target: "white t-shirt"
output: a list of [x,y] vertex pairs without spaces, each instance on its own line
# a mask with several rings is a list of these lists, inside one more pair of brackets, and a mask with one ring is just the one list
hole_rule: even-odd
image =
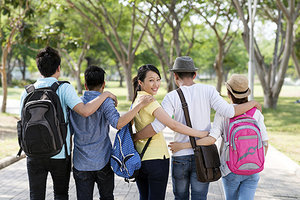
[[[216,113],[213,124],[213,128],[210,130],[210,134],[208,134],[216,139],[217,139],[221,136],[222,138],[220,148],[220,159],[221,165],[220,169],[223,177],[224,176],[225,176],[231,172],[226,163],[226,157],[229,155],[226,155],[228,151],[225,150],[229,147],[224,143],[225,140],[226,142],[225,137],[228,133],[230,118],[226,117],[223,116],[218,113]],[[257,109],[253,116],[254,119],[257,120],[259,128],[260,128],[262,139],[262,141],[267,141],[268,137],[265,124],[264,123],[264,117],[260,111],[258,110]]]
[[[183,92],[188,106],[191,122],[193,128],[199,130],[203,130],[209,131],[211,128],[210,114],[212,108],[219,113],[230,118],[234,116],[235,113],[233,105],[229,104],[222,98],[214,87],[209,85],[199,84],[194,84],[190,86],[184,86],[180,87]],[[178,93],[174,90],[166,95],[161,104],[163,108],[170,116],[174,116],[174,120],[186,124],[181,102]],[[174,141],[184,143],[189,141],[189,136],[175,132],[174,133]],[[151,124],[156,133],[161,132],[165,127],[165,125],[161,123],[156,119]],[[172,155],[177,156],[190,155],[194,154],[192,148],[180,150]]]

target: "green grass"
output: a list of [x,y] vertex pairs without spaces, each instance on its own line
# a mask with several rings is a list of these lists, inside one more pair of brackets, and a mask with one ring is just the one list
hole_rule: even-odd
[[16,155],[17,155],[19,148],[17,136],[12,137],[3,139],[0,140],[0,147],[1,145],[0,152],[0,159],[2,159],[9,156]]
[[[19,100],[21,95],[24,90],[24,88],[8,88],[8,99],[14,99]],[[4,94],[3,93],[2,88],[1,86],[0,95]]]
[[[276,110],[262,108],[268,133],[270,143],[282,152],[300,164],[300,104],[293,103],[298,99],[300,99],[300,86],[290,86],[284,85],[281,91],[278,103]],[[107,82],[105,90],[110,91],[118,97],[118,111],[123,112],[127,111],[132,103],[126,99],[127,94],[127,90],[124,83],[122,88],[118,87],[119,83],[117,82]],[[0,137],[0,158],[6,155],[11,155],[11,153],[15,153],[18,148],[16,144],[16,138],[10,138],[4,141]],[[8,99],[19,99],[20,95],[23,90],[22,88],[8,88]],[[255,99],[263,105],[263,91],[260,85],[256,84],[254,90]],[[165,84],[164,82],[155,97],[160,103],[167,92],[165,88]],[[226,89],[222,86],[222,95],[226,95]],[[211,120],[213,120],[214,112],[212,112]],[[208,83],[215,85],[213,81]],[[0,89],[0,95],[3,93]],[[227,101],[228,98],[224,96]]]

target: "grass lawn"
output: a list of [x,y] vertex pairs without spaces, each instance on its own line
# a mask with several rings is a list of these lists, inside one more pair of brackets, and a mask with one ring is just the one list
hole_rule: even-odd
[[18,152],[19,148],[18,144],[16,128],[16,124],[18,120],[16,116],[14,115],[0,113],[0,159],[1,159],[7,156],[16,155]]
[[[268,109],[263,109],[263,113],[265,118],[265,122],[271,144],[291,158],[300,165],[300,104],[293,103],[300,98],[300,86],[289,86],[285,85],[282,89],[276,110]],[[16,130],[16,117],[12,115],[0,114],[0,159],[8,155],[13,155],[17,153],[18,149]],[[118,87],[118,82],[107,82],[105,90],[109,91],[117,95],[119,103],[117,109],[121,112],[127,111],[132,103],[126,100],[127,89]],[[22,88],[9,88],[8,91],[9,96],[8,99],[19,99],[20,95],[23,90]],[[263,92],[261,86],[257,84],[254,89],[254,93],[255,99],[263,105]],[[155,98],[160,102],[161,102],[166,93],[165,87],[163,84]],[[222,95],[226,94],[225,87],[222,87]],[[211,118],[213,121],[213,114]],[[9,121],[6,120],[7,117]]]

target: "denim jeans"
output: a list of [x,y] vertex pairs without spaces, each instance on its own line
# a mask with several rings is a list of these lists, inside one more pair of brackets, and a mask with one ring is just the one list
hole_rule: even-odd
[[77,200],[92,200],[93,196],[94,184],[97,183],[97,185],[99,192],[100,196],[99,200],[113,200],[114,198],[113,194],[114,186],[114,174],[110,166],[110,161],[105,167],[100,170],[96,171],[79,171],[75,168],[73,168],[73,175],[75,180],[77,196]]
[[190,196],[190,186],[191,188],[191,200],[206,200],[209,186],[209,183],[205,183],[197,181],[196,168],[194,157],[194,155],[187,155],[185,156],[180,156],[172,157],[172,173],[173,191],[175,198],[175,200],[188,200]]
[[66,159],[37,158],[27,157],[27,169],[29,181],[30,191],[30,200],[41,200],[45,199],[46,187],[47,177],[49,171],[53,180],[54,196],[54,200],[67,200],[68,198],[69,182],[70,178],[71,164],[70,158]]
[[258,183],[260,177],[258,173],[251,175],[248,176],[244,175],[239,175],[232,173],[231,173],[226,176],[222,178],[225,193],[226,197],[226,200],[253,200]]
[[140,196],[140,200],[164,200],[165,198],[166,189],[168,180],[169,172],[169,159],[156,159],[154,160],[150,160],[142,161],[142,165],[139,171],[139,174],[136,180]]

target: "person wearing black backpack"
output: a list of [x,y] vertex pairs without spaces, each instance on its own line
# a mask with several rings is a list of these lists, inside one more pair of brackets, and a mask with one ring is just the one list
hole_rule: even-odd
[[[117,101],[116,96],[109,92],[104,92],[92,101],[85,105],[77,95],[77,93],[72,85],[65,82],[57,82],[61,72],[61,59],[57,51],[50,47],[47,47],[39,51],[36,57],[36,63],[42,78],[38,79],[33,85],[26,88],[21,97],[21,103],[20,107],[21,119],[18,125],[19,142],[21,147],[27,155],[27,170],[28,174],[31,200],[38,200],[45,199],[47,176],[50,171],[53,182],[54,194],[54,200],[63,200],[68,199],[68,194],[71,166],[70,151],[70,132],[67,123],[67,108],[71,109],[83,116],[86,117],[94,113],[104,101],[108,97],[113,99],[117,106]],[[42,90],[43,94],[39,99],[30,99]],[[53,91],[55,91],[60,101],[55,101]],[[53,104],[56,108],[52,108]],[[62,120],[59,116],[63,116]],[[53,149],[57,151],[49,151]]]

